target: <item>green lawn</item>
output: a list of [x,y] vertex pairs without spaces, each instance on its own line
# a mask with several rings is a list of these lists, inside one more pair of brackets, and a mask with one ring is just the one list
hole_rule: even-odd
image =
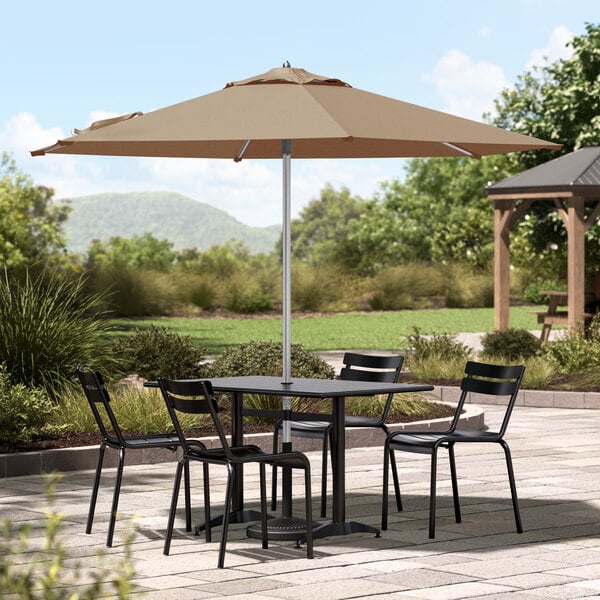
[[[399,349],[405,346],[404,336],[411,334],[415,326],[424,334],[439,333],[488,332],[493,330],[493,308],[471,309],[409,310],[385,312],[355,313],[342,313],[323,316],[295,317],[292,322],[292,343],[300,343],[310,350],[379,349]],[[254,340],[265,341],[281,341],[281,316],[275,315],[268,317],[229,318],[168,318],[120,319],[115,322],[119,332],[127,332],[137,328],[141,329],[152,325],[165,326],[181,335],[190,335],[197,344],[213,354],[223,351],[226,347]],[[510,326],[515,328],[540,329],[535,316],[527,313],[532,307],[512,307],[510,313]]]

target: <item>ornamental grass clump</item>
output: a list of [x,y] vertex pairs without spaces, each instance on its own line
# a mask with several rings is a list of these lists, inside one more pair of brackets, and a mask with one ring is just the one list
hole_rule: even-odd
[[12,385],[22,384],[30,388],[43,388],[52,398],[57,398],[72,376],[77,364],[106,365],[110,363],[110,347],[106,335],[110,325],[97,308],[102,294],[89,295],[84,290],[85,281],[83,277],[75,278],[47,271],[33,275],[27,270],[21,276],[5,274],[0,279],[0,363],[5,363]]

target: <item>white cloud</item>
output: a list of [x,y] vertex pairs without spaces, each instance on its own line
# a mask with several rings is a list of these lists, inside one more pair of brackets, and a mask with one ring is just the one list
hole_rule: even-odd
[[423,80],[434,84],[438,93],[444,104],[443,110],[450,113],[475,120],[480,120],[483,114],[493,109],[493,101],[502,89],[510,85],[500,66],[484,61],[476,61],[466,54],[456,49],[451,49],[444,54],[433,68],[432,72],[423,76]]
[[566,45],[573,37],[573,33],[565,26],[560,25],[552,31],[545,47],[540,49],[536,49],[532,50],[529,60],[526,65],[526,70],[530,71],[535,66],[539,67],[549,63],[555,62],[556,60],[568,58],[572,53],[572,47]]

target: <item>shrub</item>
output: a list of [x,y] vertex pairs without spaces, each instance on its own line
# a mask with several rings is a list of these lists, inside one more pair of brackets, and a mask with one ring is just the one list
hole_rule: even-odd
[[258,285],[251,285],[247,287],[233,286],[226,295],[224,304],[226,309],[236,313],[251,314],[271,310],[273,307],[272,299],[270,293]]
[[558,370],[568,373],[581,373],[600,366],[600,314],[596,314],[588,327],[587,338],[583,326],[575,332],[568,333],[565,337],[542,345],[542,355],[556,365]]
[[102,268],[97,268],[90,272],[88,287],[94,292],[101,290],[106,290],[104,308],[120,316],[144,316],[164,314],[176,303],[176,292],[169,274],[151,271],[137,270],[122,265]]
[[194,346],[191,336],[182,336],[169,330],[165,327],[158,327],[151,325],[149,329],[137,330],[131,335],[118,339],[113,346],[113,354],[121,373],[125,374],[136,373],[142,378],[153,380],[160,376],[171,378],[191,378],[201,376],[201,362],[204,358],[205,350]]
[[414,333],[408,336],[407,339],[411,349],[410,360],[420,360],[434,357],[450,359],[468,360],[472,350],[461,342],[456,340],[456,334],[433,334],[429,336],[425,336],[421,335],[417,327],[413,328]]
[[110,347],[106,334],[111,324],[101,318],[97,305],[103,296],[84,294],[84,278],[69,278],[62,274],[57,275],[44,271],[33,278],[27,270],[21,278],[6,276],[0,279],[0,362],[6,365],[12,384],[21,383],[32,388],[42,388],[53,397],[57,397],[61,390],[71,377],[75,366],[81,363],[109,363]]
[[[274,376],[282,376],[282,343],[253,341],[248,343],[238,345],[230,348],[220,355],[208,369],[208,376],[212,377],[257,375]],[[294,344],[291,348],[291,362],[292,376],[297,377],[330,379],[335,376],[334,369],[318,356],[307,350],[301,344]],[[281,399],[277,397],[257,395],[255,396],[247,395],[244,404],[258,408],[280,409],[281,405]],[[309,399],[293,399],[293,410],[307,410],[314,404]]]
[[340,281],[341,277],[337,269],[329,265],[310,267],[297,263],[292,270],[292,304],[296,309],[304,311],[325,311],[337,300],[340,294]]
[[442,274],[444,278],[444,293],[446,305],[449,308],[488,307],[493,306],[493,277],[486,273],[482,273],[474,272],[459,264],[445,265],[442,270]]
[[564,289],[564,283],[558,283],[553,280],[536,280],[536,281],[529,283],[525,288],[523,292],[523,297],[525,301],[535,304],[546,304],[548,301],[548,296],[540,293],[540,290],[560,290]]
[[413,375],[422,380],[460,380],[463,376],[465,362],[470,358],[472,350],[456,339],[456,335],[450,334],[434,334],[430,336],[421,335],[418,328],[414,328],[414,333],[406,337],[411,351],[407,356],[407,365]]
[[425,298],[439,294],[443,287],[443,282],[438,270],[428,265],[414,263],[407,265],[388,268],[380,272],[372,281],[372,288],[373,294],[369,302],[372,310],[395,310],[412,307],[417,303]]
[[541,346],[541,342],[534,334],[524,329],[510,328],[504,331],[495,331],[484,335],[481,340],[483,356],[504,358],[508,360],[518,360],[535,356],[539,353]]
[[43,389],[31,389],[20,383],[13,386],[10,380],[6,365],[0,365],[0,440],[7,442],[28,442],[35,438],[53,438],[68,426],[53,425],[52,421],[57,411],[57,406]]

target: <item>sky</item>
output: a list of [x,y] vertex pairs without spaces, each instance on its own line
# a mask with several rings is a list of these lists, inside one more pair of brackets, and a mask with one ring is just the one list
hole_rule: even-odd
[[[285,3],[268,0],[52,0],[0,0],[0,47],[2,84],[0,94],[0,151],[8,151],[21,170],[31,176],[36,184],[53,187],[57,199],[107,192],[168,190],[178,192],[226,211],[241,222],[255,227],[282,223],[282,187],[281,160],[245,160],[237,164],[230,160],[68,156],[31,157],[28,151],[51,144],[98,119],[138,111],[147,112],[224,88],[227,82],[257,75],[288,61],[293,65],[324,76],[340,78],[354,87],[476,120],[492,110],[501,89],[514,86],[519,75],[546,61],[569,57],[568,39],[585,32],[585,23],[600,21],[599,0],[305,0]],[[377,192],[381,181],[404,177],[405,160],[397,159],[314,160],[292,161],[292,212],[294,217],[329,183],[336,189],[347,187],[353,195],[369,198]]]

